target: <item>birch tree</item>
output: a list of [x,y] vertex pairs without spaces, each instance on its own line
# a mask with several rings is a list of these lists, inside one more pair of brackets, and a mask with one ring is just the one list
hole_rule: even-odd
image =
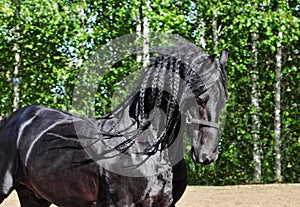
[[[38,104],[52,106],[65,109],[66,101],[70,100],[71,88],[69,91],[67,85],[77,75],[71,63],[76,48],[74,46],[77,40],[82,40],[83,33],[81,33],[80,18],[78,9],[83,4],[73,4],[68,7],[63,0],[51,2],[42,0],[38,2],[34,2],[26,0],[18,1],[20,0],[1,0],[0,14],[1,30],[1,37],[3,36],[0,49],[1,67],[0,73],[4,75],[5,79],[9,78],[11,83],[7,83],[1,89],[1,96],[7,94],[6,97],[1,97],[0,107],[5,108],[8,112],[27,105],[34,104]],[[7,56],[6,50],[12,53]],[[10,56],[14,56],[13,60]]]
[[[275,25],[277,35],[276,40],[275,71],[275,85],[274,90],[275,96],[274,100],[275,104],[274,115],[274,136],[275,158],[275,181],[279,182],[283,182],[282,167],[283,163],[283,159],[282,155],[285,150],[282,144],[285,142],[282,136],[282,118],[283,114],[282,105],[282,99],[287,97],[282,97],[282,82],[283,66],[287,60],[285,60],[284,55],[283,49],[289,45],[291,40],[295,39],[295,30],[298,21],[294,18],[289,8],[289,1],[283,0],[278,2],[277,8],[274,12],[274,17],[278,20]],[[288,139],[287,137],[284,139]]]
[[[141,38],[142,36],[142,20],[141,7],[140,2],[137,1],[136,6],[136,11],[137,9],[136,16],[136,32],[137,36]],[[137,62],[142,62],[143,56],[142,54],[137,54]]]
[[143,5],[141,2],[137,1],[136,4],[137,15],[136,16],[136,32],[137,36],[141,38],[142,42],[142,47],[143,49],[142,54],[137,54],[137,61],[142,63],[142,66],[145,67],[149,64],[150,59],[149,58],[149,47],[150,23],[151,15],[150,17],[151,12],[150,11],[151,9],[150,4],[151,4],[150,0],[146,0]]
[[255,2],[250,9],[251,21],[251,30],[250,28],[251,35],[250,44],[252,45],[251,49],[252,57],[251,61],[252,65],[250,70],[251,86],[251,107],[252,105],[251,114],[251,123],[252,131],[251,131],[253,143],[253,156],[254,168],[253,183],[260,183],[262,175],[262,164],[261,160],[262,152],[261,148],[260,127],[261,123],[260,116],[260,106],[259,101],[260,97],[259,88],[259,74],[258,57],[259,53],[258,49],[259,35],[260,19],[261,17],[260,12],[258,9],[258,4],[259,3]]
[[13,105],[13,109],[16,110],[19,108],[20,94],[19,83],[20,85],[19,72],[21,68],[21,60],[22,62],[21,55],[21,50],[20,45],[19,45],[21,40],[20,31],[19,21],[20,15],[20,1],[18,0],[14,0],[15,12],[15,18],[16,24],[14,28],[13,27],[14,38],[13,36],[14,42],[12,52],[15,53],[15,61],[13,75],[13,88],[14,94]]
[[146,4],[142,7],[143,9],[144,16],[143,17],[143,33],[142,31],[143,37],[143,67],[145,67],[149,64],[150,60],[149,53],[149,47],[150,23],[150,19],[149,21],[151,9],[150,4],[150,0],[146,0],[145,3]]
[[261,158],[260,137],[260,122],[259,113],[260,109],[259,105],[259,101],[258,80],[259,82],[258,73],[258,46],[257,48],[258,35],[255,31],[251,34],[252,46],[252,56],[253,56],[252,60],[251,81],[251,104],[253,109],[252,112],[251,116],[252,122],[252,128],[253,150],[254,172],[253,180],[256,184],[257,183],[261,182]]
[[281,81],[282,61],[282,46],[283,32],[279,30],[278,35],[278,41],[276,49],[277,53],[276,54],[276,63],[275,74],[276,78],[275,91],[275,115],[274,130],[275,150],[275,168],[276,172],[275,174],[275,178],[278,182],[282,182],[281,167],[281,149],[280,151],[281,143]]

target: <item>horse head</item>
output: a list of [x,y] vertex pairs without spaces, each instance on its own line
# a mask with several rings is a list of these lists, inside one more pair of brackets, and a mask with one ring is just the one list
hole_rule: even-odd
[[[199,91],[195,84],[191,80],[191,87],[193,92],[192,101],[188,100],[186,105],[187,109],[186,116],[187,131],[192,143],[192,148],[191,152],[193,161],[197,163],[208,164],[217,160],[219,152],[218,150],[219,136],[219,124],[218,124],[221,114],[221,112],[227,102],[226,81],[225,65],[228,58],[228,51],[222,51],[220,59],[215,58],[215,56],[209,56],[205,62],[207,73],[203,75],[200,74],[200,80],[202,76],[206,76],[208,80],[206,83],[200,84],[206,86]],[[197,80],[193,81],[197,82]]]

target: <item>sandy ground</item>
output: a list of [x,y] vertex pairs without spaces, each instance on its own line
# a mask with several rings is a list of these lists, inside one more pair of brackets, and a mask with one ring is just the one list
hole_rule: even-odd
[[[184,195],[177,205],[177,207],[300,207],[300,184],[273,184],[269,185],[255,185],[233,186],[216,187],[206,186],[189,186],[186,191]],[[14,191],[0,206],[1,207],[19,207],[17,195]],[[51,207],[55,207],[53,204]]]

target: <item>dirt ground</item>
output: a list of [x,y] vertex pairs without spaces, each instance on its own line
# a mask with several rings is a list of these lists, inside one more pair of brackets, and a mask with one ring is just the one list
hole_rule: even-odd
[[[300,207],[300,184],[272,184],[268,185],[255,185],[233,186],[216,187],[206,186],[189,186],[186,191],[184,195],[177,205],[177,207]],[[1,207],[19,207],[17,195],[14,191],[0,206]],[[51,207],[55,207],[53,204]]]

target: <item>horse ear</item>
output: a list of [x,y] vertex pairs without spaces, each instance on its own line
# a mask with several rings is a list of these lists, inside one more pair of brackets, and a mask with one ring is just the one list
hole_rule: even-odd
[[227,62],[228,58],[228,51],[229,50],[225,49],[221,52],[220,62],[222,66],[225,66]]

